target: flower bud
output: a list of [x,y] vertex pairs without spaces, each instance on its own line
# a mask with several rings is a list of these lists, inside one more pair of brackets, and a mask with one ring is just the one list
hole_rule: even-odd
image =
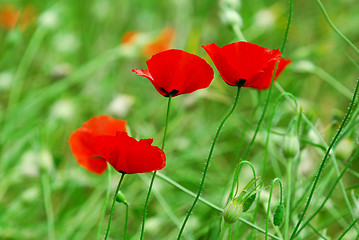
[[240,216],[242,212],[243,204],[243,202],[240,202],[235,199],[234,199],[226,206],[223,212],[223,215],[225,222],[231,224],[239,220]]
[[279,226],[283,223],[284,219],[284,215],[285,211],[284,206],[283,204],[279,204],[276,208],[273,215],[273,223],[275,226]]
[[125,198],[125,195],[120,191],[119,191],[116,197],[116,201],[120,203],[128,204]]
[[248,211],[251,206],[256,198],[256,193],[252,195],[247,198],[244,202],[242,211],[244,212]]
[[284,141],[282,147],[282,151],[285,157],[289,158],[293,158],[294,157],[299,153],[300,149],[300,143],[298,137],[294,135],[292,135],[284,137]]

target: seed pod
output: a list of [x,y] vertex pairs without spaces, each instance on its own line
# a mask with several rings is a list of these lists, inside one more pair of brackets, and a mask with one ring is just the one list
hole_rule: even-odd
[[255,200],[256,196],[256,193],[252,195],[247,198],[244,202],[242,211],[244,212],[248,211],[251,206]]
[[273,215],[273,223],[275,226],[279,226],[283,223],[284,219],[284,217],[285,211],[284,206],[283,204],[279,204],[276,208]]
[[231,224],[239,220],[239,218],[242,212],[243,203],[239,203],[238,201],[234,200],[235,201],[231,201],[225,208],[223,212],[223,215],[225,222]]
[[127,204],[127,202],[125,198],[125,196],[121,191],[119,192],[118,193],[116,197],[116,200],[117,202]]

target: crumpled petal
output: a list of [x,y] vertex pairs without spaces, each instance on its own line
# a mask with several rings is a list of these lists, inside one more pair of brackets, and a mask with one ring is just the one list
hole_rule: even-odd
[[97,136],[104,135],[111,135],[115,136],[117,132],[122,131],[126,132],[126,121],[119,119],[115,119],[107,115],[102,115],[100,116],[96,116],[85,122],[82,127],[74,131],[69,138],[69,142],[71,151],[75,157],[79,165],[83,167],[89,171],[98,174],[102,174],[107,168],[107,164],[105,160],[100,157],[99,149],[94,140]]

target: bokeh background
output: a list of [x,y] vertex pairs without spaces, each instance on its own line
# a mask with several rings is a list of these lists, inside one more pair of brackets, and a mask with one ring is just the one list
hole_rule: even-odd
[[[167,100],[157,93],[149,81],[130,72],[135,68],[146,68],[145,62],[154,53],[170,48],[178,48],[198,55],[205,59],[214,67],[201,45],[215,42],[220,46],[239,40],[234,31],[239,26],[248,41],[269,48],[281,48],[287,22],[289,5],[287,1],[185,0],[128,0],[46,1],[40,0],[0,1],[0,239],[95,239],[107,186],[107,173],[99,176],[88,172],[79,166],[69,150],[68,136],[85,121],[95,115],[106,114],[127,120],[132,136],[138,138],[153,138],[158,147],[162,139]],[[294,61],[277,79],[281,87],[295,95],[299,104],[325,141],[329,142],[346,112],[358,75],[359,56],[331,29],[315,1],[305,0],[294,3],[293,18],[283,56]],[[197,191],[210,144],[219,123],[230,108],[236,89],[227,85],[215,69],[215,78],[209,88],[173,99],[166,147],[167,167],[161,172],[192,191]],[[218,142],[203,193],[203,197],[223,208],[235,162],[242,156],[251,139],[263,109],[267,91],[258,92],[252,89],[242,89],[239,106],[226,124]],[[160,179],[156,179],[155,188],[149,206],[146,228],[146,239],[174,239],[193,198]],[[286,160],[281,153],[280,144],[290,122],[296,113],[286,101],[281,101],[273,119],[274,132],[270,145],[269,160],[275,159],[276,164],[270,163],[263,183],[268,186],[274,177],[285,178]],[[121,189],[130,205],[128,239],[138,239],[144,202],[150,178],[149,174],[127,176]],[[298,187],[293,196],[300,196],[318,168],[323,152],[308,144],[318,141],[310,128],[303,123],[301,139],[301,157],[297,163]],[[358,47],[359,41],[358,20],[359,4],[357,0],[328,1],[323,2],[335,25]],[[186,229],[185,239],[217,239],[221,214],[199,202]],[[328,207],[313,223],[317,230],[335,238],[339,232],[344,231],[346,218],[350,219],[341,206],[345,205],[340,194],[335,194]],[[263,160],[265,134],[273,105],[271,105],[248,159],[260,173]],[[353,150],[358,148],[358,131],[354,126],[343,139],[342,156],[338,155],[339,166],[343,166]],[[116,206],[111,232],[111,239],[122,239],[125,208],[120,204]],[[347,188],[353,187],[358,179],[358,160],[343,180]],[[265,188],[256,220],[257,225],[263,227],[265,223],[266,190]],[[239,222],[235,239],[245,239],[251,229]],[[115,190],[119,175],[112,169],[111,194]],[[241,172],[244,186],[252,176],[250,170]],[[273,87],[272,103],[280,95],[278,88]],[[308,239],[316,239],[309,228],[305,233]],[[356,193],[348,191],[355,206]],[[330,162],[324,175],[332,168]],[[249,212],[244,217],[251,218],[253,214]],[[328,218],[334,221],[323,225]],[[319,194],[324,194],[326,189],[321,189]],[[264,236],[257,233],[259,240]]]

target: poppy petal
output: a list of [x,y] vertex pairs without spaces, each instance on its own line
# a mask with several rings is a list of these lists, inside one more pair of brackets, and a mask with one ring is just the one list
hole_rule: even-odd
[[[250,87],[258,89],[263,89],[269,87],[268,79],[272,79],[268,75],[272,74],[276,62],[280,60],[280,51],[277,49],[269,49],[247,42],[236,42],[224,46],[221,48],[214,44],[210,44],[202,46],[211,58],[223,79],[228,84],[234,86],[238,86],[240,78],[246,81],[243,87]],[[285,66],[281,68],[282,71],[287,64]]]
[[[152,56],[152,58],[146,62],[148,68],[148,72],[138,71],[138,69],[134,69],[133,71],[140,76],[144,76],[151,80],[157,91],[164,96],[177,96],[177,95],[190,93],[200,89],[208,87],[212,80],[214,75],[213,70],[207,63],[206,61],[199,57],[181,50],[173,49],[172,49],[158,53]],[[151,76],[152,80],[148,77]]]
[[133,138],[128,136],[126,132],[120,132],[115,136],[100,136],[96,137],[95,141],[100,150],[100,156],[104,158],[107,161],[119,172],[130,174],[147,172],[151,172],[157,170],[161,170],[165,166],[166,162],[165,154],[162,150],[157,147],[151,145],[153,141],[152,139],[143,139],[138,141]]
[[100,155],[98,149],[99,149],[95,141],[96,136],[104,135],[115,136],[117,132],[126,132],[126,121],[119,119],[115,119],[107,115],[99,115],[101,116],[96,116],[85,122],[82,127],[74,131],[71,135],[69,139],[70,148],[77,161],[79,165],[83,167],[89,171],[94,173],[99,174],[103,173],[107,167],[107,162],[103,159],[99,158]]
[[98,157],[97,145],[96,147],[94,140],[94,135],[87,131],[83,131],[82,129],[78,129],[72,133],[69,140],[70,146],[71,151],[75,157],[79,165],[83,167],[89,171],[98,174],[102,174],[107,168],[107,164],[105,160],[100,158],[96,158]]

